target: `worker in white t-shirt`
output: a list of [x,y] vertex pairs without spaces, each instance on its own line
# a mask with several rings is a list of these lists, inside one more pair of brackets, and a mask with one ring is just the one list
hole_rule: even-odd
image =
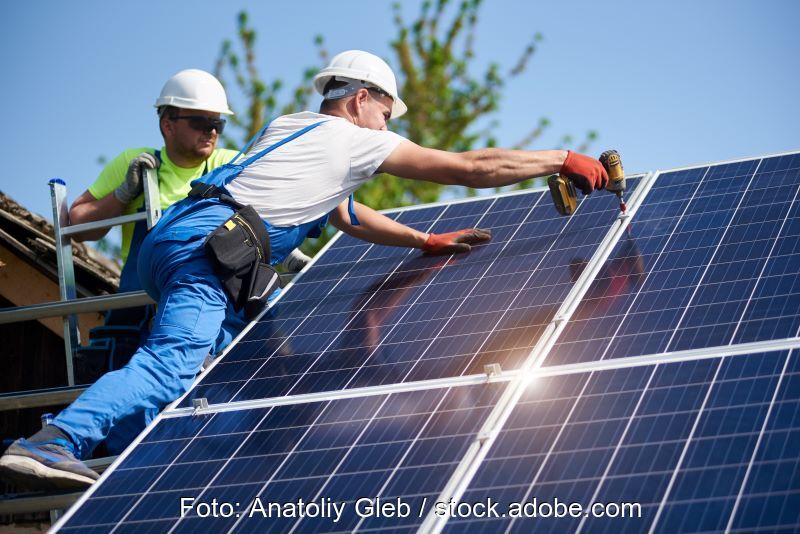
[[[459,153],[424,148],[387,130],[387,121],[406,112],[391,68],[380,58],[364,51],[353,50],[340,53],[315,77],[314,86],[324,97],[319,113],[306,112],[280,117],[263,130],[243,159],[216,169],[198,182],[189,197],[173,205],[146,238],[139,256],[139,275],[144,288],[159,304],[150,337],[124,368],[103,376],[50,424],[32,437],[15,441],[0,459],[0,469],[20,481],[66,487],[90,485],[97,476],[77,459],[88,456],[116,421],[144,410],[161,409],[188,389],[227,317],[251,303],[254,283],[261,298],[272,289],[265,258],[255,259],[251,270],[242,275],[234,260],[244,253],[266,255],[274,266],[308,236],[313,236],[328,222],[348,234],[373,243],[417,248],[429,254],[448,254],[468,251],[471,245],[491,239],[488,230],[469,229],[443,234],[424,233],[394,221],[353,200],[352,193],[376,173],[386,172],[404,178],[480,188],[499,187],[558,172],[568,176],[585,194],[605,186],[608,176],[598,160],[563,150],[525,151],[489,148]],[[241,233],[248,247],[229,255],[229,243]]]

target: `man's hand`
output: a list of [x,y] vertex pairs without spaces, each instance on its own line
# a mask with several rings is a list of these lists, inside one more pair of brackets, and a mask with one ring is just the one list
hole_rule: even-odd
[[491,231],[477,228],[471,228],[442,234],[437,234],[431,233],[421,249],[428,255],[438,255],[460,253],[467,252],[471,249],[471,245],[489,241],[491,238]]
[[561,168],[560,173],[568,178],[586,195],[590,194],[593,190],[601,189],[606,186],[608,179],[607,172],[599,160],[571,151],[570,150]]
[[294,249],[284,261],[283,264],[287,271],[293,273],[299,273],[311,260],[311,258],[298,249]]
[[156,169],[159,167],[160,163],[153,154],[147,153],[142,153],[130,162],[124,181],[114,192],[115,197],[124,204],[128,204],[143,192],[143,184],[145,168]]

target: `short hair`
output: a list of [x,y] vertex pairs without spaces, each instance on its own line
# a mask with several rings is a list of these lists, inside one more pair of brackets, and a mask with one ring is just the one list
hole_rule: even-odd
[[177,107],[168,105],[159,106],[156,110],[159,118],[159,129],[163,138],[164,136],[164,132],[161,126],[161,119],[174,119],[180,115],[180,111]]
[[179,114],[179,108],[169,105],[162,105],[157,108],[157,112],[159,119],[164,118],[171,119],[177,117]]
[[[331,103],[335,100],[339,100],[348,96],[352,96],[358,89],[365,88],[375,100],[377,96],[385,96],[391,98],[394,102],[394,98],[385,91],[363,80],[352,80],[332,77],[325,85],[322,92],[324,99],[320,106],[320,112],[328,111],[332,107]],[[324,98],[330,91],[342,88],[351,88],[352,93],[350,94],[346,91],[342,92],[347,96],[341,96],[337,98],[330,99]]]
[[[323,95],[328,94],[329,91],[347,86],[350,82],[342,80],[337,80],[336,77],[332,77],[325,85],[322,92]],[[320,112],[328,111],[333,105],[334,99],[324,99],[320,105]]]

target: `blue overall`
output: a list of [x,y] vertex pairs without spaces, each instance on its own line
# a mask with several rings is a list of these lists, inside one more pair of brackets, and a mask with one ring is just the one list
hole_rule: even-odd
[[[233,214],[233,208],[215,199],[187,198],[171,206],[145,239],[139,252],[138,264],[139,278],[145,291],[159,303],[150,336],[123,368],[104,375],[52,421],[71,437],[81,457],[85,458],[120,420],[139,422],[137,435],[163,407],[187,391],[205,359],[214,349],[230,342],[246,326],[242,315],[235,312],[207,258],[203,246],[205,237]],[[279,263],[308,236],[317,236],[329,217],[325,215],[317,220],[291,227],[275,227],[264,221],[270,238],[272,265]],[[223,188],[248,165],[268,152],[318,126],[321,122],[303,129],[238,165],[230,163],[218,168],[199,180]]]

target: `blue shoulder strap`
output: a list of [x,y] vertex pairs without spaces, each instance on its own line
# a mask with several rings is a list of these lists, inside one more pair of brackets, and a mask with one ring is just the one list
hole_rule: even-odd
[[268,122],[254,135],[238,153],[233,159],[231,159],[229,163],[235,163],[252,145],[266,130],[272,122]]
[[295,139],[326,122],[328,120],[324,120],[312,124],[304,128],[269,146],[246,160],[240,164],[238,164],[245,168],[268,153]]

